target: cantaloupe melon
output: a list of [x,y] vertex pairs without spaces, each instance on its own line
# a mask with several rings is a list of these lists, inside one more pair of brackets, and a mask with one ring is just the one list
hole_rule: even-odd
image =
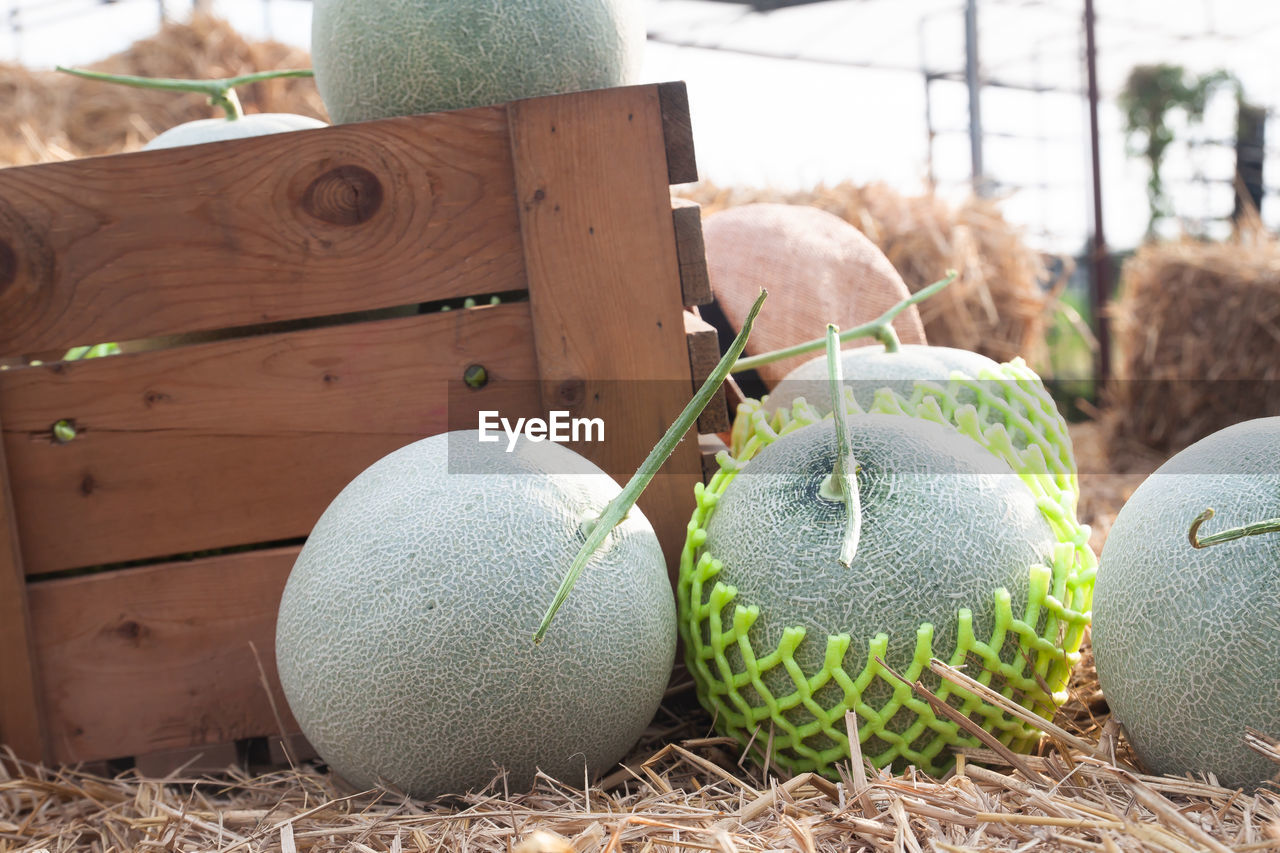
[[[1001,365],[980,354],[954,348],[906,344],[891,353],[879,345],[841,350],[842,375],[851,406],[862,411],[927,417],[958,425],[957,416],[972,410],[981,431],[999,424],[1019,451],[1035,447],[1043,458],[1043,469],[1055,477],[1058,487],[1072,496],[1072,513],[1080,492],[1075,457],[1067,424],[1038,375],[1019,358]],[[792,409],[798,399],[825,415],[831,411],[827,382],[826,356],[818,356],[790,371],[762,401],[748,399],[738,408],[731,431],[730,451],[739,459],[751,456],[748,440],[765,425],[777,433],[793,419]]]
[[[946,383],[954,370],[976,379],[985,371],[998,370],[998,363],[981,354],[950,347],[903,343],[897,351],[890,352],[880,345],[864,346],[841,350],[843,377],[861,407],[868,408],[873,404],[876,391],[884,386],[905,397],[910,397],[918,379]],[[804,362],[786,374],[763,401],[767,410],[790,409],[795,399],[802,396],[822,412],[831,411],[826,392],[827,368],[825,355]]]
[[848,417],[863,516],[857,555],[849,569],[838,564],[845,506],[824,496],[821,483],[832,471],[836,447],[831,422],[801,402],[779,434],[759,419],[747,462],[723,458],[722,469],[699,494],[682,562],[677,597],[687,663],[702,702],[715,716],[719,730],[744,744],[773,745],[771,761],[794,772],[812,770],[836,776],[835,764],[849,756],[844,713],[856,710],[863,753],[878,766],[911,764],[939,773],[952,761],[946,746],[975,742],[882,668],[877,657],[910,680],[922,678],[1015,749],[1026,749],[1038,738],[1035,730],[967,694],[939,684],[926,669],[931,655],[950,661],[1047,716],[1060,704],[1087,624],[1094,558],[1087,544],[1088,532],[1074,520],[1074,498],[1046,473],[1037,448],[1017,449],[1001,425],[982,426],[972,405],[948,422],[934,403],[930,417],[878,413]]
[[[810,205],[774,203],[750,203],[724,208],[706,216],[703,225],[707,273],[716,304],[702,308],[703,316],[718,328],[722,342],[740,328],[760,286],[771,290],[771,309],[759,320],[748,351],[754,355],[780,350],[819,335],[827,322],[848,329],[871,321],[912,294],[897,271],[876,244],[854,225],[831,212]],[[900,339],[916,345],[927,342],[917,308],[909,305],[891,323]],[[764,388],[772,388],[804,358],[788,358],[755,367]]]
[[278,669],[288,704],[308,740],[335,771],[358,787],[387,784],[422,798],[481,787],[505,767],[512,790],[528,790],[538,768],[556,778],[581,782],[585,770],[600,772],[625,754],[651,719],[667,684],[675,650],[674,605],[664,559],[656,535],[637,507],[607,535],[540,645],[531,638],[583,541],[582,522],[598,517],[620,487],[590,461],[557,444],[522,442],[509,454],[504,443],[480,443],[474,431],[458,431],[421,440],[380,459],[351,482],[322,514],[297,560],[281,600],[277,632]]
[[1253,788],[1278,774],[1280,766],[1243,745],[1246,726],[1280,737],[1280,533],[1262,533],[1196,550],[1187,538],[1190,525],[1207,508],[1217,514],[1200,529],[1200,536],[1280,517],[1280,417],[1246,421],[1208,436],[1170,458],[1138,487],[1117,515],[1102,552],[1097,578],[1092,643],[1099,681],[1114,716],[1122,723],[1141,762],[1154,773],[1214,774],[1223,786]]
[[219,118],[194,120],[169,128],[156,136],[143,146],[144,151],[293,131],[325,127],[326,123],[312,117],[289,113],[257,113],[243,115],[234,119]]
[[314,0],[311,51],[318,89],[333,122],[342,123],[501,103],[516,99],[636,83],[645,37],[639,0]]

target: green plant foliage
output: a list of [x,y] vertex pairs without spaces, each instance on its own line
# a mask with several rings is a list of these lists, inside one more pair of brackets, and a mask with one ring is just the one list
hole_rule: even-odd
[[96,345],[75,347],[70,350],[64,355],[63,360],[81,360],[119,354],[121,350],[117,343],[111,342]]
[[1240,83],[1229,71],[1218,70],[1199,76],[1190,75],[1182,66],[1162,63],[1134,66],[1117,100],[1125,118],[1125,129],[1129,139],[1130,153],[1144,157],[1149,164],[1148,196],[1151,216],[1148,227],[1148,236],[1152,233],[1158,221],[1170,215],[1160,171],[1166,150],[1174,138],[1174,131],[1167,121],[1174,110],[1181,110],[1189,122],[1201,122],[1210,95],[1216,88],[1226,85],[1231,87],[1239,100],[1242,95]]

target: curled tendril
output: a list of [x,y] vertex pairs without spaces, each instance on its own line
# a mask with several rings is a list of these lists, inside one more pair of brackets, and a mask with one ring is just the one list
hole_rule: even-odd
[[1192,548],[1201,549],[1250,536],[1273,532],[1280,532],[1280,518],[1269,519],[1218,532],[1201,538],[1198,533],[1202,525],[1215,516],[1215,509],[1207,508],[1192,521],[1188,534],[1188,539]]

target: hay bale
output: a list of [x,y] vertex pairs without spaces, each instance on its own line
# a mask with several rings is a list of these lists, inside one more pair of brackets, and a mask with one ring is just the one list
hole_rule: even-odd
[[[755,324],[747,346],[747,354],[760,354],[824,336],[827,323],[835,323],[843,330],[869,322],[910,295],[900,276],[872,241],[840,217],[811,206],[759,203],[724,209],[706,217],[703,228],[708,276],[718,306],[727,320],[731,333],[740,329],[761,288],[769,289],[770,297]],[[914,305],[896,317],[893,326],[903,343],[925,343],[925,334]],[[791,370],[815,356],[810,353],[761,366],[757,371],[767,387],[773,387]],[[854,344],[874,343],[873,339],[862,339]]]
[[63,111],[62,93],[50,74],[36,74],[17,64],[0,63],[0,166],[20,165],[69,159],[77,155],[70,150],[65,134],[60,128],[52,127],[47,118]]
[[848,182],[797,192],[744,188],[724,188],[705,182],[681,190],[681,194],[700,203],[708,215],[725,208],[759,201],[809,205],[834,213],[857,227],[881,249],[913,293],[944,276],[948,269],[958,270],[958,279],[944,292],[920,305],[919,312],[929,343],[976,351],[1002,362],[1019,355],[1034,364],[1043,361],[1045,320],[1051,301],[1045,289],[1049,273],[1039,253],[1025,244],[1019,231],[1003,219],[995,201],[973,198],[953,207],[931,193],[909,198],[884,185],[856,186]]
[[1113,382],[1107,393],[1108,416],[1116,436],[1171,454],[1214,432],[1243,420],[1280,414],[1280,305],[1280,242],[1259,230],[1219,244],[1188,239],[1142,246],[1122,267],[1120,298],[1111,306],[1116,354]]
[[[17,165],[136,150],[162,131],[182,122],[221,115],[199,94],[156,91],[107,84],[53,72],[32,72],[18,65],[0,64],[0,166]],[[198,79],[230,77],[256,71],[311,67],[308,52],[277,42],[247,42],[223,20],[199,14],[186,23],[167,23],[156,35],[137,41],[126,50],[88,67],[96,70],[141,76]],[[327,115],[312,80],[293,78],[259,82],[236,89],[246,112],[292,112],[324,119]]]

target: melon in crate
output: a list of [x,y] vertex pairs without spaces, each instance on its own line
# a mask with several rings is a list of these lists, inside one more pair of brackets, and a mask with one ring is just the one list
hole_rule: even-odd
[[640,0],[332,0],[316,0],[313,4],[311,50],[319,92],[334,123],[343,123],[501,103],[523,98],[624,85],[636,82],[645,38]]

